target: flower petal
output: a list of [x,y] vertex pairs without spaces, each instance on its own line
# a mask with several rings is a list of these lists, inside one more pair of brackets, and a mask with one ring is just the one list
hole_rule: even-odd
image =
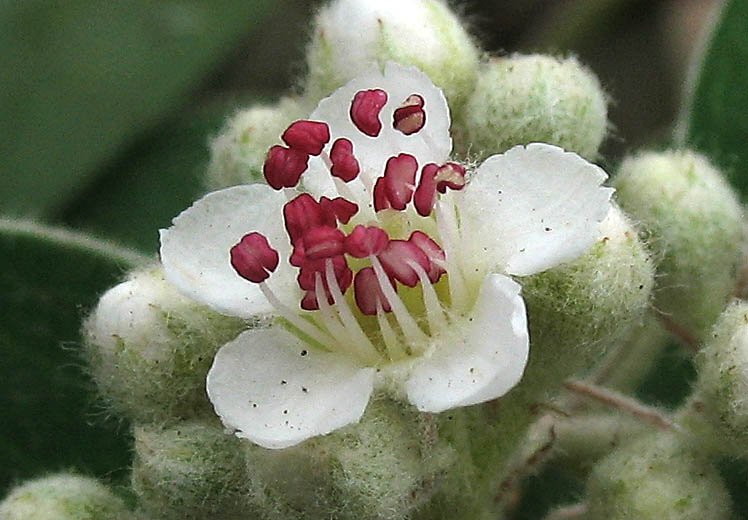
[[494,399],[503,395],[518,383],[522,376],[528,358],[529,344],[525,306],[520,293],[521,287],[509,277],[493,273],[485,279],[471,316],[461,325],[456,324],[440,336],[430,355],[426,354],[421,362],[415,365],[405,386],[409,401],[422,411],[439,412],[452,408],[470,405]]
[[[419,168],[431,162],[440,164],[446,161],[452,147],[449,110],[442,91],[433,85],[428,76],[413,67],[406,67],[389,61],[382,72],[376,66],[339,89],[320,103],[309,119],[328,123],[332,141],[324,148],[327,153],[331,152],[332,142],[341,137],[349,139],[353,146],[353,155],[358,161],[364,174],[373,180],[383,175],[387,160],[402,153],[413,155],[417,160]],[[349,114],[352,100],[358,92],[371,89],[383,89],[387,94],[387,101],[379,115],[382,127],[378,137],[370,137],[356,127]],[[419,95],[424,101],[425,122],[424,127],[408,136],[394,127],[394,113],[413,93]],[[311,157],[309,169],[302,178],[305,188],[317,196],[325,195],[329,197],[336,194],[330,173],[320,157]],[[365,189],[360,177],[348,183],[359,205],[363,207],[371,203],[371,195]]]
[[211,193],[196,202],[173,220],[173,226],[160,232],[161,240],[160,254],[167,280],[188,296],[225,314],[246,318],[273,310],[259,289],[257,285],[240,277],[231,265],[230,250],[246,234],[254,231],[263,234],[283,259],[266,283],[274,290],[281,300],[290,304],[300,298],[294,279],[295,273],[286,260],[290,255],[291,248],[283,224],[282,208],[286,200],[285,196],[264,185],[257,184],[246,186],[237,186]]
[[266,448],[276,449],[292,446],[314,436],[325,434],[359,420],[372,394],[375,369],[361,367],[346,357],[324,351],[310,346],[283,328],[274,327],[246,331],[219,350],[207,379],[207,391],[216,411],[226,426],[235,429],[237,436],[248,439]]
[[479,168],[464,190],[459,207],[462,226],[462,242],[469,251],[471,261],[489,270],[498,268],[506,273],[524,276],[536,273],[577,257],[593,244],[598,235],[598,225],[608,213],[613,189],[600,186],[607,176],[602,169],[575,154],[544,143],[533,143],[526,146],[517,146],[503,154],[490,157]]

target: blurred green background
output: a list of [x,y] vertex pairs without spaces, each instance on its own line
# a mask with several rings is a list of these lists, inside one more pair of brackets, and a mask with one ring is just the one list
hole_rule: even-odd
[[[208,160],[208,143],[231,113],[254,102],[272,100],[296,86],[304,72],[304,46],[318,1],[286,0],[132,0],[128,2],[0,0],[0,215],[75,229],[133,250],[127,251],[81,236],[44,231],[0,219],[0,309],[4,310],[0,332],[0,496],[11,483],[51,470],[74,468],[120,483],[126,477],[129,461],[127,426],[107,416],[98,405],[76,351],[80,321],[102,291],[116,282],[128,268],[158,251],[158,231],[204,191],[201,177]],[[539,52],[575,54],[598,74],[610,98],[611,135],[604,146],[601,162],[611,169],[624,153],[646,146],[665,146],[671,141],[686,89],[689,64],[721,0],[464,0],[456,3],[485,49],[493,54]],[[693,368],[678,350],[671,350],[661,364],[667,374],[641,389],[640,398],[673,406],[687,391]],[[569,500],[581,486],[553,469],[532,481],[521,513],[532,519],[553,499]],[[737,495],[745,495],[746,468],[734,465],[726,468]]]

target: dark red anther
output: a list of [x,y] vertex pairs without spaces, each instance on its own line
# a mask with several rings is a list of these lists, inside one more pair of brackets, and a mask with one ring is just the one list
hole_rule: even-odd
[[330,139],[330,134],[328,125],[323,122],[301,120],[293,123],[286,129],[281,138],[289,147],[303,152],[309,155],[318,155],[322,152],[324,145],[328,143]]
[[436,176],[439,166],[433,163],[425,165],[422,170],[421,177],[417,188],[414,194],[414,205],[420,216],[429,216],[434,207],[436,200],[437,185]]
[[446,192],[447,188],[458,191],[464,188],[466,184],[465,175],[466,175],[466,171],[465,167],[457,163],[449,162],[439,168],[435,175],[435,179],[437,183],[437,191],[442,194]]
[[383,266],[386,273],[391,277],[409,287],[414,287],[419,283],[419,278],[416,271],[409,264],[414,262],[422,267],[424,271],[428,273],[431,264],[425,252],[413,243],[402,240],[391,240],[385,250],[377,256]]
[[305,295],[301,302],[302,309],[309,310],[315,310],[319,309],[316,288],[316,280],[319,275],[329,306],[335,303],[334,298],[328,284],[326,276],[326,262],[332,261],[334,274],[336,280],[342,294],[344,294],[353,282],[353,273],[349,267],[343,256],[332,258],[321,261],[312,262],[309,266],[302,269],[297,279],[301,288],[306,291]]
[[332,199],[322,196],[319,203],[326,223],[331,226],[336,226],[338,221],[343,224],[347,224],[350,220],[358,211],[358,205],[341,197]]
[[339,138],[333,144],[330,154],[330,159],[332,163],[331,174],[339,178],[345,182],[349,182],[357,177],[360,172],[360,167],[359,163],[353,154],[353,146],[350,140],[343,138]]
[[[364,315],[377,315],[377,302],[381,305],[384,312],[391,312],[391,307],[382,290],[375,272],[372,267],[365,267],[356,273],[354,284],[354,294],[357,305]],[[393,289],[397,289],[394,281],[390,279]]]
[[391,207],[397,210],[404,210],[407,204],[412,199],[415,187],[415,178],[418,167],[417,160],[412,155],[406,154],[400,154],[387,160],[385,171],[385,192]]
[[304,235],[309,230],[326,224],[324,213],[318,202],[309,194],[302,194],[285,204],[283,210],[285,226],[291,240],[291,243],[295,245]]
[[356,258],[365,258],[372,255],[378,255],[386,248],[389,242],[389,238],[386,232],[378,227],[358,225],[354,229],[350,235],[346,237],[344,244],[346,253]]
[[[300,305],[303,310],[312,311],[319,310],[319,305],[316,293],[314,290],[310,290],[305,293]],[[327,299],[329,305],[333,305],[334,301],[332,295],[327,291]]]
[[265,162],[263,168],[265,178],[270,186],[277,190],[287,187],[295,187],[298,183],[301,176],[306,170],[308,166],[309,155],[302,151],[292,148],[287,148],[277,145],[270,148]]
[[424,127],[426,120],[426,115],[423,108],[425,103],[423,98],[417,94],[412,94],[401,104],[399,108],[394,111],[393,118],[393,127],[406,135],[411,135],[418,132]]
[[240,276],[254,283],[260,283],[267,279],[273,271],[277,268],[279,261],[279,257],[278,252],[271,247],[268,242],[266,237],[257,232],[253,232],[243,236],[239,243],[233,246],[230,251],[230,261],[232,266]]
[[377,212],[387,209],[391,209],[392,207],[389,201],[386,191],[386,184],[384,176],[377,179],[375,184],[373,196],[374,200],[374,207]]
[[381,131],[382,125],[379,116],[382,109],[387,102],[388,97],[386,91],[379,89],[359,91],[354,97],[351,106],[349,114],[352,121],[358,130],[371,137],[377,137]]
[[309,230],[303,237],[304,256],[307,261],[312,260],[318,260],[338,256],[344,253],[344,246],[345,234],[336,228],[327,226],[321,226]]
[[436,283],[446,271],[443,266],[446,256],[444,250],[432,239],[425,233],[418,231],[414,231],[409,238],[408,241],[416,246],[424,252],[428,258],[430,263],[429,267],[426,271],[431,282]]

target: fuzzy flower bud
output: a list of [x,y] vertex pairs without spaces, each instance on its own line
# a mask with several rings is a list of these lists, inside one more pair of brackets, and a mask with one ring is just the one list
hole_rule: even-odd
[[132,476],[132,487],[138,498],[138,508],[152,518],[168,520],[202,520],[208,518],[255,518],[260,515],[251,503],[251,497],[257,490],[252,488],[253,483],[247,478],[241,441],[225,433],[221,428],[211,423],[191,421],[165,429],[152,425],[135,428],[135,459]]
[[531,377],[535,370],[541,371],[537,376],[544,380],[557,371],[565,376],[589,367],[609,346],[626,339],[642,321],[649,304],[654,282],[654,271],[652,263],[634,228],[618,207],[614,206],[600,226],[598,241],[582,258],[522,280],[523,292],[527,304],[531,336],[533,340],[533,356],[526,377]]
[[721,315],[713,330],[711,339],[707,342],[697,358],[698,374],[697,390],[704,402],[699,408],[701,414],[716,431],[722,444],[739,456],[745,456],[748,451],[748,302],[735,302]]
[[202,410],[211,410],[205,394],[205,379],[215,353],[222,344],[231,339],[245,326],[242,321],[217,314],[186,298],[164,280],[160,269],[132,273],[129,279],[106,292],[84,325],[86,343],[85,352],[91,373],[104,400],[117,412],[139,422],[168,420],[175,417],[189,417]]
[[743,233],[742,209],[735,194],[721,173],[704,157],[690,151],[670,151],[659,153],[644,153],[624,160],[614,181],[619,202],[625,211],[644,226],[649,243],[659,262],[655,306],[676,324],[694,334],[697,339],[703,339],[726,304],[736,285],[736,271],[743,257]]
[[294,99],[284,97],[277,105],[259,105],[238,112],[227,121],[221,132],[211,143],[211,157],[206,176],[206,184],[209,189],[218,189],[239,184],[247,184],[257,182],[264,182],[263,167],[270,146],[281,144],[281,134],[289,125],[293,121],[300,118],[304,112]]
[[30,481],[13,489],[6,499],[0,503],[0,519],[5,520],[134,520],[134,516],[126,507],[123,501],[102,484],[91,478],[62,473]]
[[574,58],[561,59],[542,55],[515,55],[505,58],[495,58],[481,67],[475,89],[468,102],[463,119],[456,119],[457,138],[463,151],[481,158],[505,151],[515,145],[533,142],[546,142],[577,153],[589,159],[594,159],[607,130],[607,108],[606,97],[596,76]]
[[709,461],[690,451],[680,438],[669,432],[657,432],[638,437],[602,460],[590,475],[587,486],[588,496],[589,518],[613,520],[635,519],[640,520],[718,520],[731,518],[730,514],[731,506],[729,494],[718,472]]
[[314,34],[307,50],[307,60],[309,71],[307,94],[315,102],[365,71],[374,63],[383,67],[387,61],[394,61],[404,65],[414,65],[427,74],[434,83],[443,90],[453,111],[462,106],[473,87],[478,64],[479,52],[457,17],[442,0],[413,0],[406,2],[395,0],[333,0],[318,13],[314,27]]

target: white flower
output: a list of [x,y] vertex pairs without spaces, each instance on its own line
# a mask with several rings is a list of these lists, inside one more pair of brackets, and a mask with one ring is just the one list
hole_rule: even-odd
[[521,379],[528,357],[529,344],[526,313],[519,286],[509,275],[530,275],[579,256],[596,240],[598,223],[607,215],[611,190],[600,186],[606,173],[576,155],[546,144],[530,144],[487,159],[471,176],[459,164],[447,162],[451,148],[449,111],[442,93],[418,70],[389,63],[383,72],[375,70],[350,82],[321,103],[308,121],[294,123],[282,136],[288,147],[273,147],[264,166],[269,185],[237,186],[209,194],[173,220],[173,226],[161,233],[161,257],[168,280],[189,296],[225,314],[246,318],[264,314],[276,317],[267,328],[248,330],[220,349],[208,377],[207,392],[220,418],[239,435],[267,448],[283,448],[359,421],[375,388],[392,393],[427,413],[489,401],[505,394]]

